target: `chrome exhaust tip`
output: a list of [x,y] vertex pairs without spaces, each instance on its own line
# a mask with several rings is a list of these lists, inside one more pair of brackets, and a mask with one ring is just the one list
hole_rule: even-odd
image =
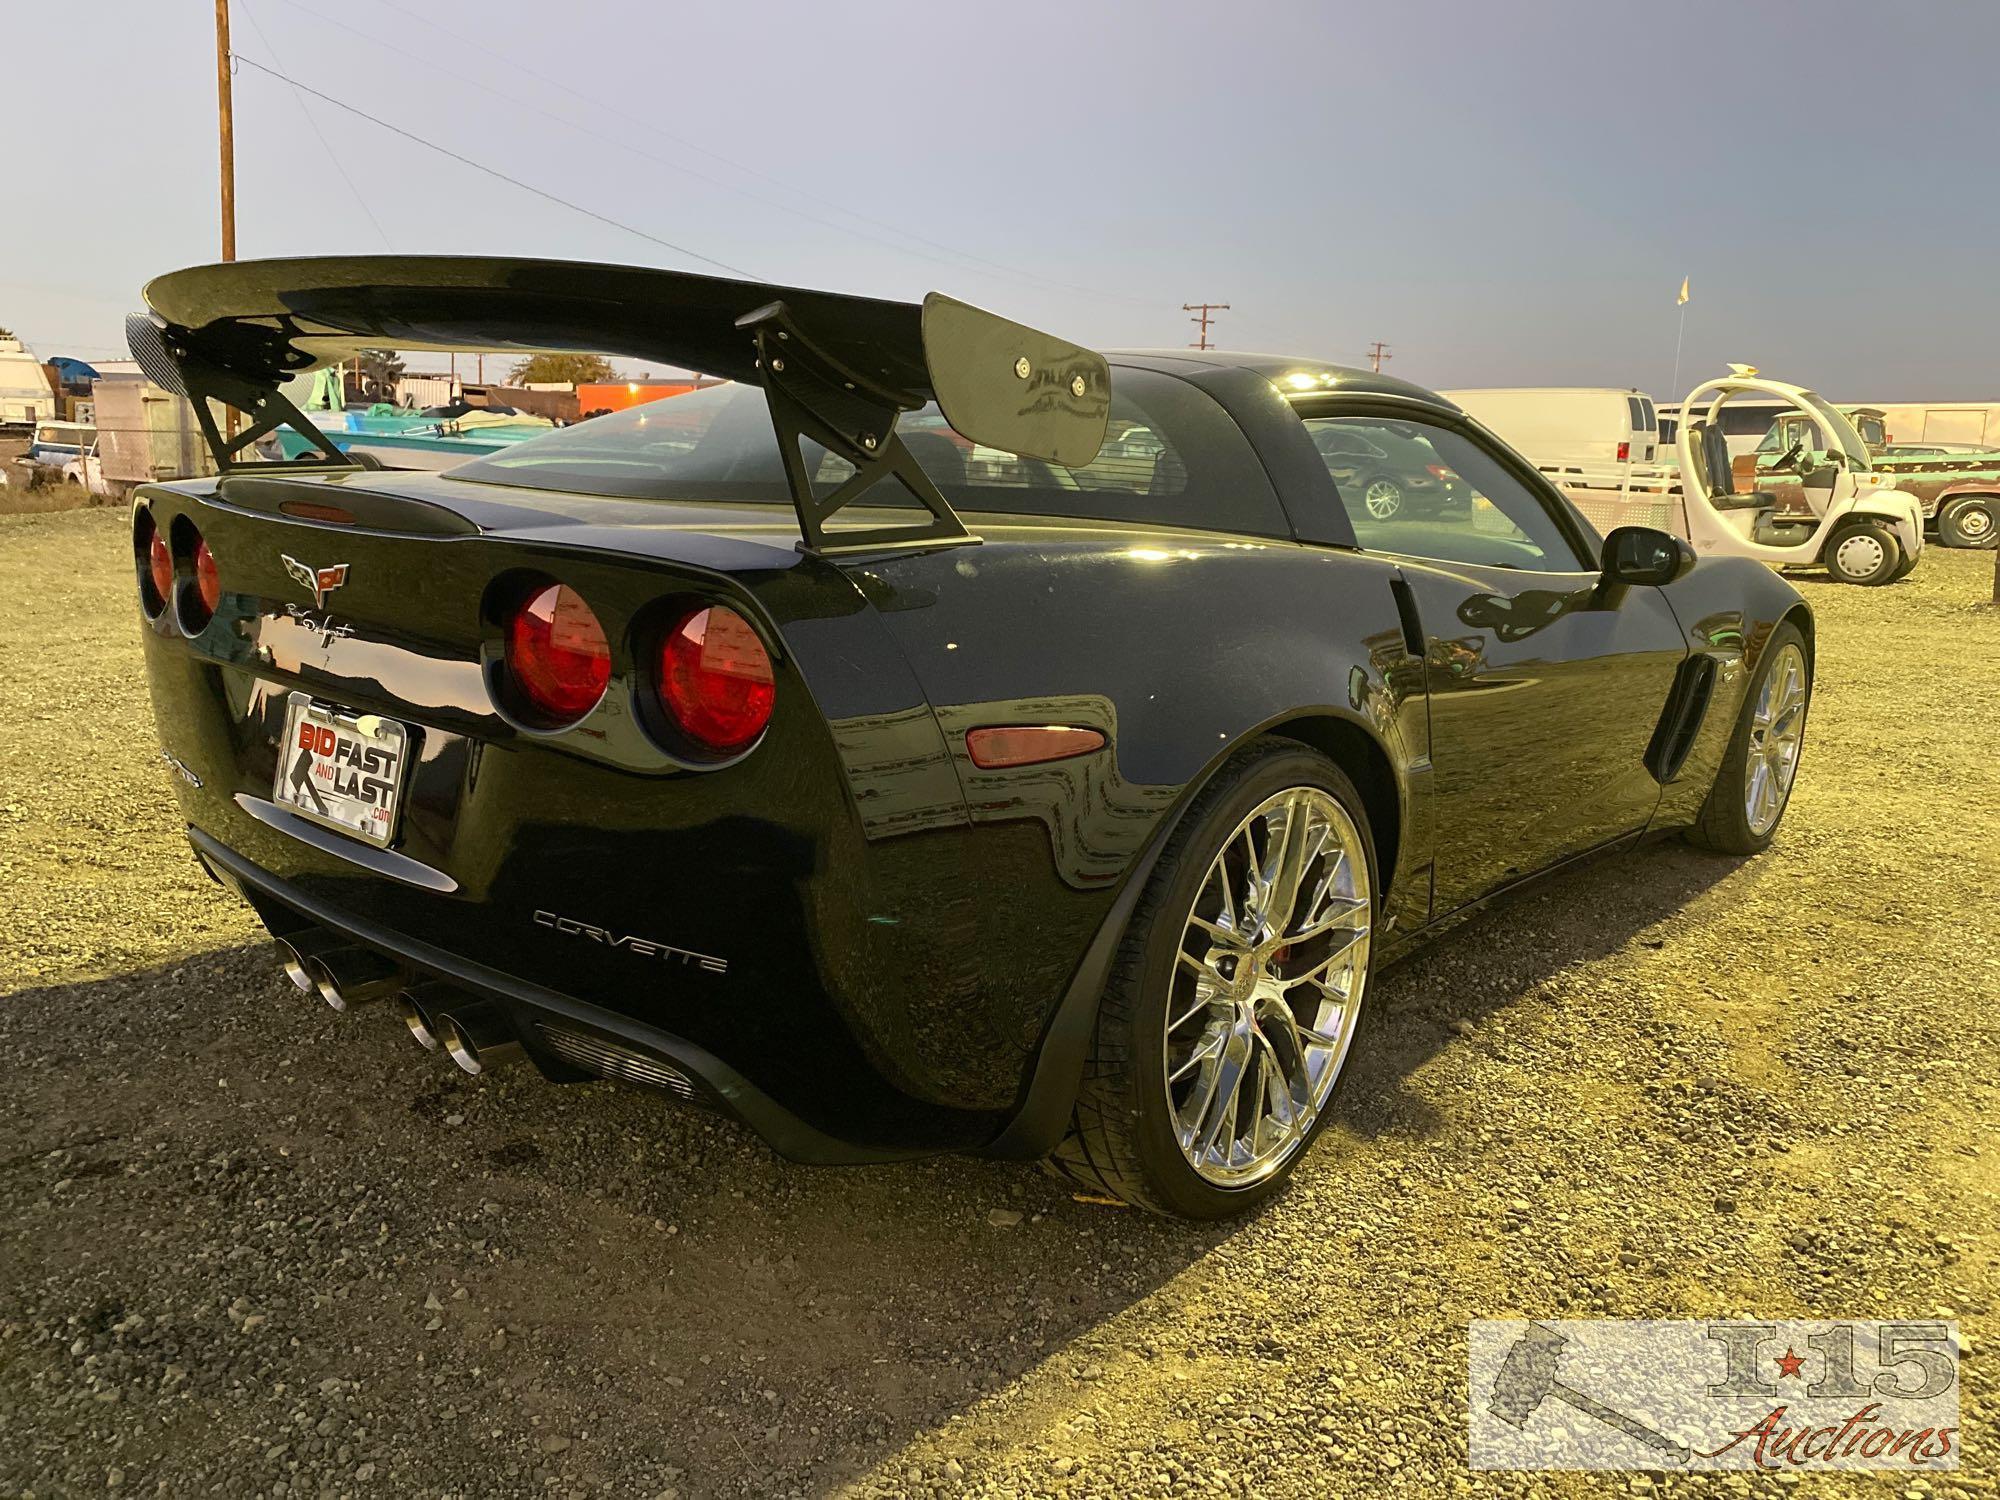
[[394,1009],[414,1039],[427,1050],[437,1051],[441,1044],[431,1018],[463,994],[449,985],[434,981],[422,981],[406,987],[395,997]]
[[317,993],[317,985],[307,966],[313,958],[343,945],[345,941],[337,935],[324,929],[309,927],[274,938],[274,945],[286,976],[300,991],[309,994]]
[[348,946],[314,954],[305,961],[305,971],[319,994],[331,1008],[343,1011],[385,998],[402,987],[404,976],[400,966],[393,960],[365,948]]
[[493,1002],[471,1001],[433,1014],[431,1028],[447,1053],[460,1068],[469,1074],[479,1075],[495,1067],[516,1061],[525,1054],[506,1011]]

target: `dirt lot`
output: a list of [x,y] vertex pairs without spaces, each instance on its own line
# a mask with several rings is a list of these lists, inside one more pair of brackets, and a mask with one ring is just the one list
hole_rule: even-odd
[[1884,591],[1804,584],[1822,622],[1819,689],[1797,801],[1773,852],[1744,864],[1665,844],[1544,886],[1384,977],[1338,1120],[1287,1196],[1247,1224],[1199,1230],[1077,1201],[1032,1169],[957,1160],[844,1171],[790,1167],[737,1129],[610,1085],[555,1089],[522,1072],[481,1084],[419,1049],[380,1011],[341,1018],[286,987],[244,912],[200,876],[175,825],[141,683],[122,518],[104,511],[0,519],[0,1338],[0,1493],[218,1495],[1097,1494],[1786,1493],[1797,1479],[1477,1475],[1465,1469],[1465,1329],[1474,1316],[1921,1315],[1963,1320],[1968,1467],[1924,1481],[1813,1477],[1812,1493],[1994,1495],[2000,1203],[2000,946],[1990,916],[2000,873],[2000,630],[1989,556],[1931,551],[1912,579]]

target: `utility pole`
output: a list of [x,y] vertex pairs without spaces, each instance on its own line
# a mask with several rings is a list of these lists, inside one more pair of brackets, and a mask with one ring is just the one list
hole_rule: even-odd
[[215,0],[220,161],[221,260],[232,263],[236,258],[235,194],[233,136],[233,109],[228,0]]
[[1371,367],[1374,372],[1379,373],[1385,360],[1392,359],[1393,355],[1389,353],[1390,345],[1380,340],[1372,341],[1368,353],[1371,363]]
[[1183,310],[1197,315],[1189,320],[1196,323],[1199,329],[1199,339],[1189,347],[1205,350],[1213,347],[1208,341],[1208,328],[1214,320],[1211,315],[1214,311],[1229,310],[1230,304],[1200,303],[1202,304],[1183,304]]

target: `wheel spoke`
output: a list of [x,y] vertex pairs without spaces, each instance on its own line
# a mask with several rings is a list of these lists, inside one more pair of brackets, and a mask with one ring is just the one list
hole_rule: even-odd
[[1310,802],[1302,795],[1295,797],[1287,809],[1284,849],[1280,867],[1281,886],[1276,895],[1283,908],[1267,913],[1267,928],[1273,934],[1283,934],[1288,927],[1296,910],[1298,897],[1306,872],[1325,846],[1333,831],[1329,823],[1321,823],[1316,840],[1312,838]]
[[1302,1042],[1337,1050],[1342,1043],[1337,1035],[1324,1032],[1315,1027],[1299,1024],[1297,1029]]
[[1260,1117],[1268,1113],[1272,1124],[1281,1135],[1297,1129],[1296,1113],[1291,1088],[1292,1080],[1290,1073],[1268,1037],[1259,1032],[1257,1041],[1264,1057],[1260,1082]]
[[1263,1141],[1267,1112],[1265,1105],[1270,1088],[1271,1074],[1270,1062],[1264,1053],[1268,1053],[1268,1044],[1264,1044],[1263,1052],[1257,1055],[1254,1086],[1251,1095],[1254,1102],[1250,1141],[1250,1155],[1254,1158],[1262,1154],[1264,1147]]
[[1213,996],[1202,996],[1198,990],[1193,1003],[1178,1017],[1168,1022],[1167,1035],[1171,1037],[1190,1021],[1208,1010],[1213,1003]]
[[1220,1055],[1225,1035],[1219,1030],[1197,1045],[1186,1061],[1168,1075],[1167,1082],[1171,1085],[1176,1083],[1203,1064]]
[[1329,916],[1325,916],[1289,935],[1289,942],[1296,943],[1315,938],[1358,919],[1365,928],[1371,903],[1359,898],[1333,898],[1344,908]]
[[1227,847],[1218,855],[1208,878],[1217,885],[1221,903],[1221,916],[1226,927],[1233,932],[1242,930],[1227,864]]
[[1240,934],[1196,914],[1191,914],[1189,918],[1189,926],[1207,934],[1214,943],[1233,950],[1243,945],[1243,939]]
[[1314,981],[1334,964],[1342,959],[1364,939],[1368,936],[1369,929],[1365,923],[1360,926],[1340,933],[1330,951],[1310,969],[1296,976],[1287,976],[1286,985]]
[[1211,1076],[1201,1109],[1197,1114],[1196,1144],[1202,1157],[1211,1156],[1221,1144],[1225,1163],[1232,1154],[1240,1105],[1245,1059],[1241,1050],[1228,1045],[1238,1039],[1232,1034],[1226,1040],[1219,1060]]
[[1191,971],[1199,981],[1205,981],[1218,989],[1227,987],[1227,982],[1205,957],[1198,958],[1183,949],[1177,952],[1177,961]]

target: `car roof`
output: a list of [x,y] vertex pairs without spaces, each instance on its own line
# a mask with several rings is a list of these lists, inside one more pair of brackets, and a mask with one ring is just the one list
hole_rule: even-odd
[[1452,412],[1459,409],[1453,402],[1424,387],[1373,371],[1339,364],[1307,356],[1288,356],[1254,352],[1170,348],[1104,350],[1104,357],[1113,364],[1136,365],[1184,375],[1199,369],[1242,369],[1268,380],[1288,394],[1309,392],[1388,396],[1418,401]]

